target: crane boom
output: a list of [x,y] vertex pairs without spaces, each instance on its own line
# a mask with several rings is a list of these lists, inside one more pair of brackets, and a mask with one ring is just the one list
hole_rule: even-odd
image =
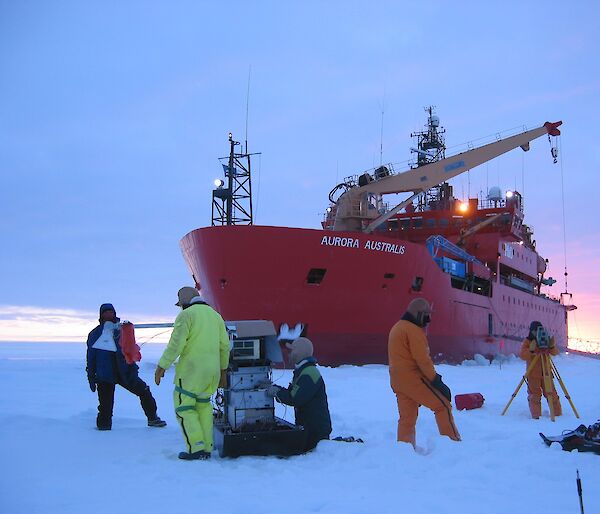
[[378,225],[390,217],[389,213],[379,216],[369,216],[364,204],[369,194],[386,194],[408,192],[419,193],[427,190],[518,147],[525,151],[529,150],[529,142],[545,134],[556,136],[561,134],[558,128],[563,121],[553,122],[546,122],[542,126],[458,154],[453,156],[393,175],[389,175],[361,186],[350,189],[338,199],[334,230],[361,230],[362,220],[367,219],[375,220],[368,225],[368,232],[372,231]]

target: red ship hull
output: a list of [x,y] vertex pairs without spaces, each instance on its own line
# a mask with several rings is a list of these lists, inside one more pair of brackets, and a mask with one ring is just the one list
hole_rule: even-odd
[[[567,348],[567,320],[565,307],[554,300],[493,281],[491,297],[452,287],[450,275],[438,267],[424,245],[363,233],[275,227],[238,225],[201,228],[188,233],[181,241],[182,251],[196,284],[207,301],[217,309],[225,319],[269,319],[278,328],[285,323],[292,327],[299,323],[305,325],[305,335],[314,342],[316,359],[326,365],[387,363],[387,339],[390,328],[402,316],[409,301],[416,297],[425,297],[433,306],[432,321],[427,330],[431,353],[435,361],[459,362],[476,354],[492,355],[517,353],[532,320],[539,320],[555,337],[559,346]],[[412,287],[416,276],[423,278],[420,291]]]

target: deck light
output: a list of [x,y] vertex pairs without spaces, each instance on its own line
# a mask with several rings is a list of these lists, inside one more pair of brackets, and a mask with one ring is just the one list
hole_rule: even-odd
[[225,182],[221,179],[215,179],[214,182],[215,187],[219,188],[223,187],[224,183]]
[[510,199],[511,198],[512,198],[514,194],[513,192],[509,190],[509,191],[506,192],[506,198]]
[[469,206],[468,202],[460,202],[459,207],[459,211],[464,213],[468,211]]

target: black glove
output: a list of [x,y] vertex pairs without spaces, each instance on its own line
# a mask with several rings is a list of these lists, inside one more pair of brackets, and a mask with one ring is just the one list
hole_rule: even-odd
[[96,386],[95,379],[93,375],[88,374],[88,380],[89,386],[91,391],[94,392],[96,391]]
[[431,383],[432,386],[442,393],[443,396],[450,402],[451,402],[451,392],[449,387],[444,383],[443,383],[441,375],[437,374],[436,375],[434,379]]

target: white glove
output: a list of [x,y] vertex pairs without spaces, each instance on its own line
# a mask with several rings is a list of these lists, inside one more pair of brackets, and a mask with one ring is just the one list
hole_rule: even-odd
[[281,388],[280,386],[273,384],[272,384],[268,386],[266,390],[266,394],[271,397],[275,397],[278,395],[277,394]]

